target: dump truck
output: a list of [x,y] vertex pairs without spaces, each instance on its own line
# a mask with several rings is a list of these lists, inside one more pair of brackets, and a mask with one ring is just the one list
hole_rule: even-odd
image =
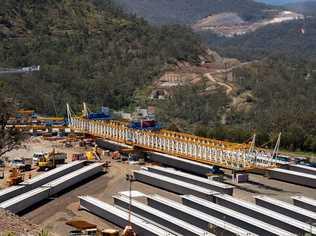
[[64,164],[67,158],[67,153],[60,152],[56,152],[54,148],[53,151],[47,154],[39,160],[38,164],[39,170],[47,170],[55,168],[57,164]]

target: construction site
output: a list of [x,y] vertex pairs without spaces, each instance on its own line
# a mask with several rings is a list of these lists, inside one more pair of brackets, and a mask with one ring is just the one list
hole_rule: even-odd
[[34,111],[21,111],[8,122],[7,128],[20,130],[30,136],[19,148],[8,152],[0,163],[0,235],[6,235],[12,231],[16,235],[38,235],[42,230],[52,235],[186,235],[316,235],[316,167],[313,161],[306,158],[285,156],[278,151],[282,138],[280,134],[273,150],[257,148],[255,133],[248,143],[234,143],[206,138],[163,129],[150,113],[138,110],[131,120],[113,119],[108,108],[103,107],[100,112],[92,113],[84,103],[82,114],[77,115],[67,103],[67,117],[43,117],[36,115]]

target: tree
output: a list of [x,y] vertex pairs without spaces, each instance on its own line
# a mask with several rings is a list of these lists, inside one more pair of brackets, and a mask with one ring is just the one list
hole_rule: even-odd
[[13,116],[15,115],[16,107],[13,99],[9,98],[4,95],[3,91],[0,90],[0,158],[6,153],[18,147],[22,141],[23,137],[22,133],[13,127],[7,127],[9,119]]

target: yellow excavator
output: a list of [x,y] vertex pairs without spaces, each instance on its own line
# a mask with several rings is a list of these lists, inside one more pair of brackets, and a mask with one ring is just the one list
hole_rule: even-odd
[[38,163],[39,170],[48,170],[53,169],[55,168],[57,164],[64,164],[67,158],[67,153],[57,152],[56,152],[54,148],[53,151],[41,157]]
[[94,147],[92,150],[88,151],[84,152],[86,153],[73,154],[72,157],[72,161],[80,160],[97,161],[101,160],[100,154],[98,153],[97,148],[98,147]]
[[10,173],[7,180],[7,184],[10,186],[16,185],[24,181],[24,174],[22,174],[20,170],[16,168],[11,168],[9,171]]

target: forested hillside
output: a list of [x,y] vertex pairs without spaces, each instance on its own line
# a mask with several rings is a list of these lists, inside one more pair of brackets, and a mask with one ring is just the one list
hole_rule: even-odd
[[128,16],[116,8],[110,1],[104,0],[85,1],[67,0],[49,0],[45,1],[31,0],[2,0],[0,6],[0,67],[12,68],[33,65],[41,65],[41,72],[22,76],[1,76],[1,81],[5,83],[5,91],[9,92],[9,96],[16,96],[22,107],[35,109],[39,112],[50,114],[54,113],[59,114],[64,112],[66,101],[77,107],[84,101],[96,106],[105,105],[118,109],[128,106],[133,102],[133,95],[135,91],[152,82],[168,64],[180,60],[195,62],[202,51],[199,41],[190,30],[179,26],[152,27],[142,20],[134,17]]
[[139,0],[113,0],[119,4],[126,10],[144,18],[152,23],[159,24],[191,24],[203,18],[212,14],[216,14],[226,12],[233,12],[237,14],[247,21],[252,21],[260,19],[265,16],[264,10],[270,9],[270,7],[264,4],[259,3],[252,0],[176,0],[145,0],[147,1]]
[[[221,94],[217,93],[206,96],[202,96],[197,87],[183,87],[178,89],[173,97],[164,102],[158,102],[158,108],[160,119],[172,127],[176,127],[181,129],[186,128],[198,135],[241,142],[248,140],[251,135],[255,132],[257,133],[257,144],[264,147],[274,145],[279,132],[282,132],[282,137],[281,146],[293,151],[295,150],[316,151],[316,128],[315,124],[316,110],[316,75],[315,64],[305,61],[290,64],[286,58],[276,58],[266,59],[254,64],[238,69],[234,70],[234,84],[239,88],[238,93],[246,92],[254,96],[249,98],[254,106],[248,111],[239,111],[236,109],[231,110],[227,116],[227,123],[222,125],[219,118],[221,109],[213,109],[219,106],[221,107],[229,101]],[[180,112],[182,111],[193,111],[191,112]]]
[[244,35],[232,38],[220,37],[209,32],[201,33],[203,39],[207,41],[210,47],[224,55],[230,57],[236,57],[243,60],[261,59],[266,57],[280,55],[287,57],[290,60],[315,60],[316,56],[316,18],[308,18],[305,20],[288,22],[288,23],[272,25]]

